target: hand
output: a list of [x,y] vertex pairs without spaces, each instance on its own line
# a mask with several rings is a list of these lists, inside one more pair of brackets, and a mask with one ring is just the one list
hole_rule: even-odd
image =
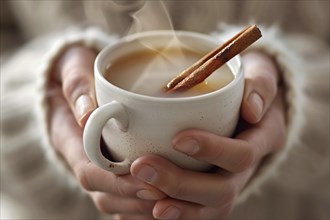
[[[83,188],[88,191],[97,208],[101,211],[109,214],[116,213],[140,215],[146,217],[151,216],[151,211],[155,203],[153,200],[164,198],[164,194],[160,192],[152,186],[130,175],[118,176],[99,168],[89,161],[83,150],[82,137],[82,129],[90,113],[96,108],[94,91],[93,68],[93,64],[97,53],[91,49],[77,45],[67,49],[57,62],[52,72],[48,87],[48,101],[50,110],[49,114],[51,139],[54,147],[63,157],[66,161]],[[145,199],[138,199],[140,197]]]
[[173,140],[174,149],[200,160],[208,162],[218,167],[218,172],[204,173],[185,170],[158,156],[152,155],[144,156],[138,159],[132,164],[131,171],[132,175],[166,193],[169,197],[157,201],[153,209],[153,217],[161,219],[220,219],[225,217],[229,214],[238,195],[258,167],[261,160],[266,156],[277,150],[283,145],[285,137],[285,122],[283,101],[281,93],[277,87],[278,75],[277,68],[269,57],[260,52],[250,52],[243,55],[244,69],[246,76],[246,86],[241,111],[242,118],[246,120],[245,128],[233,138],[222,137],[208,132],[197,130],[189,130],[179,133]]

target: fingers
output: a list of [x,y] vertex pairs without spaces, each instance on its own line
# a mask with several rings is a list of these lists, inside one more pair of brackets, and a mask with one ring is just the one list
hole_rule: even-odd
[[221,207],[207,207],[203,206],[193,203],[177,200],[170,198],[166,198],[168,199],[161,200],[157,202],[153,210],[153,216],[158,219],[172,219],[170,220],[179,219],[185,219],[216,220],[220,220],[225,218],[230,212],[232,208],[232,204],[225,205]]
[[285,137],[285,117],[284,102],[281,94],[281,90],[279,90],[278,94],[269,109],[265,114],[263,118],[258,124],[254,125],[238,134],[235,138],[222,137],[205,131],[194,129],[187,130],[180,133],[174,138],[172,142],[174,149],[193,157],[196,159],[204,161],[227,170],[234,173],[241,172],[257,162],[266,155],[275,151],[284,145]]
[[[282,101],[279,94],[261,121],[261,122],[244,131],[237,135],[235,139],[217,136],[208,132],[197,130],[190,130],[184,131],[177,135],[173,141],[175,149],[185,152],[196,159],[205,161],[232,172],[236,172],[235,176],[242,176],[241,180],[231,179],[238,182],[232,182],[225,176],[220,175],[216,173],[200,173],[181,169],[163,158],[154,155],[150,155],[142,157],[133,162],[131,169],[132,175],[158,188],[172,198],[193,202],[207,206],[228,204],[234,197],[236,192],[240,189],[251,174],[258,163],[264,156],[282,146],[285,138],[285,126]],[[203,179],[203,184],[199,181]]]
[[114,216],[113,214],[113,219],[116,220],[155,220],[151,214],[149,215],[143,214],[145,215],[139,215],[135,214],[137,215],[127,214],[115,214]]
[[146,155],[133,162],[131,169],[132,175],[158,188],[169,196],[167,198],[157,201],[153,211],[153,216],[158,219],[221,219],[227,216],[230,212],[236,198],[242,188],[251,176],[256,166],[253,166],[243,173],[222,176],[221,173],[204,173],[185,170],[178,167],[164,158],[154,155]]
[[161,157],[153,155],[144,156],[134,161],[131,167],[131,172],[133,176],[154,186],[169,196],[167,198],[157,202],[153,210],[154,217],[162,219],[170,219],[183,218],[192,219],[198,215],[198,219],[218,219],[226,216],[229,212],[235,198],[254,172],[261,158],[269,153],[275,151],[278,147],[283,145],[285,137],[285,122],[283,100],[279,92],[260,122],[254,125],[240,133],[234,139],[223,137],[219,137],[211,133],[192,129],[184,131],[177,135],[173,141],[174,148],[195,158],[225,168],[229,171],[234,172],[230,175],[222,175],[221,168],[219,173],[201,173],[182,169]]
[[242,172],[252,165],[258,162],[261,158],[283,146],[285,139],[285,118],[283,102],[280,91],[271,106],[260,122],[256,125],[252,126],[248,129],[241,132],[234,138],[223,137],[205,131],[194,129],[187,130],[180,133],[173,139],[173,146],[176,150],[198,159],[209,163],[234,173]]
[[80,161],[88,161],[86,157],[83,152],[81,142],[82,130],[77,124],[74,119],[70,109],[66,102],[60,87],[53,82],[48,89],[48,95],[50,127],[50,131],[51,139],[55,148],[64,155],[74,160],[69,160],[70,163],[75,164]]
[[186,154],[200,160],[204,161],[231,172],[240,172],[246,169],[254,163],[257,156],[255,150],[246,140],[234,139],[220,136],[207,132],[199,130],[192,129],[179,133],[173,140],[173,146],[176,150]]
[[51,111],[50,114],[50,123],[51,125],[50,130],[52,142],[56,148],[64,157],[80,182],[80,183],[87,191],[98,191],[110,193],[120,196],[135,198],[139,197],[145,199],[151,200],[164,198],[165,195],[153,187],[129,175],[125,176],[117,176],[98,167],[90,162],[84,152],[82,140],[82,130],[75,121],[75,120],[61,92],[59,87],[51,87],[50,90],[52,94],[49,98],[49,103]]
[[[131,172],[133,176],[156,187],[172,198],[197,203],[206,206],[218,207],[224,204],[230,203],[233,199],[235,194],[236,188],[235,184],[230,184],[232,183],[225,178],[216,173],[212,174],[208,173],[195,172],[182,169],[161,157],[154,155],[148,155],[140,158],[133,162],[131,169]],[[200,180],[203,180],[202,184]]]
[[260,121],[263,116],[267,111],[277,93],[278,71],[276,66],[273,60],[262,52],[253,51],[245,53],[242,57],[245,76],[245,88],[243,100],[241,110],[241,115],[247,122],[252,123],[256,123]]
[[96,52],[89,48],[81,46],[76,45],[67,49],[63,55],[58,62],[57,74],[56,76],[58,80],[62,83],[63,93],[79,125],[83,127],[86,121],[90,114],[96,107],[95,95],[94,88],[93,69],[94,61],[96,57]]
[[165,194],[156,189],[152,186],[135,178],[130,175],[120,176],[110,173],[97,167],[94,164],[90,163],[87,165],[83,165],[82,168],[76,171],[79,180],[86,190],[91,191],[95,191],[111,193],[111,194],[128,198],[140,198],[146,200],[157,200],[166,197]]
[[154,202],[146,200],[154,200],[163,199],[166,195],[154,187],[129,175],[123,176],[117,176],[109,172],[102,170],[90,162],[84,153],[82,141],[82,129],[76,122],[83,126],[90,112],[96,107],[95,103],[93,73],[93,63],[96,55],[94,51],[79,46],[69,48],[59,60],[57,65],[51,76],[52,78],[49,83],[48,98],[50,113],[50,133],[53,144],[68,163],[82,186],[85,190],[89,191],[98,209],[107,213],[119,213],[139,215],[144,216],[147,212],[151,217],[151,212]]
[[281,148],[284,144],[286,137],[285,109],[285,105],[281,90],[279,87],[279,91],[276,96],[268,111],[264,115],[262,120],[257,124],[242,132],[235,137],[239,139],[246,140],[250,143],[250,146],[254,146],[256,151],[258,151],[258,157],[261,157],[273,152]]
[[119,196],[115,196],[111,194],[98,192],[92,192],[94,193],[90,193],[96,207],[102,212],[108,214],[112,214],[119,213],[127,215],[147,215],[151,216],[152,214],[152,210],[155,203],[155,201],[151,201],[143,200],[135,198],[128,198]]

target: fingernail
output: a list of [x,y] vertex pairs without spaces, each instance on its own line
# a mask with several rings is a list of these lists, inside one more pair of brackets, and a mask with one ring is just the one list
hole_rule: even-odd
[[136,175],[136,177],[140,179],[149,183],[153,183],[154,182],[157,175],[157,174],[154,168],[150,166],[144,165],[146,166],[142,166],[138,171]]
[[77,98],[76,102],[75,103],[76,116],[78,121],[79,121],[80,125],[84,124],[85,118],[95,107],[89,95],[84,94]]
[[158,200],[162,198],[163,197],[161,197],[156,193],[149,190],[144,189],[139,191],[136,194],[138,198],[146,200]]
[[195,140],[190,138],[188,139],[184,139],[179,141],[174,145],[174,149],[175,149],[181,152],[185,153],[189,155],[193,155],[197,153],[198,152],[200,148],[199,143]]
[[161,215],[156,217],[159,219],[172,219],[170,220],[178,219],[180,216],[180,211],[177,207],[173,206],[168,207],[165,211],[164,211],[160,214]]
[[262,116],[261,115],[263,110],[263,101],[259,94],[258,94],[254,92],[252,93],[251,93],[248,99],[248,102],[257,120],[258,119]]

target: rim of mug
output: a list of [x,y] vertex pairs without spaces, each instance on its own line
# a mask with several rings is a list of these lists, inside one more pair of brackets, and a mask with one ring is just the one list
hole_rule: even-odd
[[115,92],[127,96],[134,97],[134,99],[147,101],[146,100],[162,102],[186,102],[209,98],[216,96],[228,90],[232,87],[235,86],[242,77],[244,77],[242,61],[240,55],[237,55],[230,60],[226,63],[232,72],[231,64],[235,58],[238,63],[238,72],[234,74],[234,79],[230,83],[223,87],[217,90],[207,93],[199,95],[190,96],[182,97],[172,97],[150,96],[132,92],[121,88],[117,86],[106,80],[104,74],[101,70],[101,66],[104,58],[108,56],[109,50],[119,47],[127,43],[141,38],[157,36],[174,36],[179,38],[183,36],[188,37],[203,39],[209,42],[213,42],[216,44],[222,43],[218,39],[211,37],[208,35],[200,33],[187,31],[160,30],[159,30],[149,31],[141,32],[125,36],[113,44],[106,46],[97,56],[95,60],[94,67],[94,75],[104,86],[109,87]]

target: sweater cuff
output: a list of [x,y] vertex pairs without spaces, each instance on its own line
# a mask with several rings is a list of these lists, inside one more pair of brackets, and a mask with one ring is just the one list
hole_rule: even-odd
[[[298,77],[302,72],[301,66],[297,57],[293,50],[289,50],[289,45],[287,45],[284,37],[277,27],[266,28],[261,26],[260,29],[262,33],[263,37],[249,47],[246,51],[251,50],[260,50],[271,56],[277,64],[280,71],[282,83],[284,84],[285,88],[286,114],[286,120],[287,141],[282,149],[266,157],[250,180],[244,188],[236,201],[236,205],[246,200],[251,194],[259,194],[263,185],[272,177],[276,176],[280,165],[286,158],[290,150],[291,152],[290,136],[294,136],[294,131],[298,131],[292,127],[298,125],[292,123],[294,116],[296,121],[298,117],[302,117],[302,112],[296,107],[302,98],[298,91],[303,84],[302,77]],[[231,26],[221,24],[219,25],[220,33],[211,34],[222,41],[226,41],[239,32],[245,27],[241,26]]]
[[54,64],[60,55],[70,46],[76,44],[81,44],[99,51],[106,46],[112,44],[117,41],[117,36],[109,36],[99,29],[94,27],[91,27],[86,29],[80,28],[74,28],[70,29],[64,33],[55,34],[49,42],[49,48],[48,52],[44,57],[41,63],[38,76],[38,90],[37,94],[41,94],[38,98],[38,106],[36,110],[41,117],[39,118],[42,129],[45,133],[43,140],[46,152],[49,159],[55,160],[59,159],[53,147],[50,139],[49,120],[49,108],[46,93],[47,95],[48,84],[50,73],[52,69]]

